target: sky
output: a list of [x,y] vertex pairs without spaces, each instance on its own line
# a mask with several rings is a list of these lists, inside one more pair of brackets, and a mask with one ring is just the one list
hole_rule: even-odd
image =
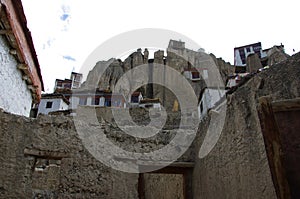
[[[271,0],[254,0],[250,1],[232,0],[199,0],[171,1],[153,0],[148,2],[135,0],[112,0],[108,1],[92,0],[22,0],[28,25],[31,32],[41,69],[46,93],[53,92],[55,79],[62,79],[69,78],[72,71],[79,72],[82,65],[91,52],[104,42],[116,35],[137,29],[146,28],[161,28],[177,32],[186,36],[194,41],[208,52],[220,57],[233,64],[233,48],[257,42],[261,42],[264,49],[277,45],[283,44],[287,53],[291,55],[295,52],[300,51],[300,27],[298,22],[299,16],[299,3],[295,0]],[[181,38],[171,38],[179,40]]]

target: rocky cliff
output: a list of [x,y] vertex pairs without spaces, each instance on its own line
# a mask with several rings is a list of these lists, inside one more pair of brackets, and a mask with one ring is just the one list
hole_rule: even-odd
[[[124,89],[121,89],[117,91],[125,95],[126,99],[129,99],[129,92],[133,92],[131,88],[134,83],[142,85],[140,89],[143,93],[144,97],[153,98],[159,98],[161,102],[167,110],[171,110],[177,99],[173,93],[169,89],[164,86],[156,84],[148,84],[155,76],[161,76],[166,81],[171,81],[175,78],[172,75],[165,72],[157,74],[153,71],[154,65],[164,68],[164,72],[166,67],[171,67],[183,75],[184,71],[194,68],[198,68],[201,76],[204,68],[208,70],[209,78],[204,80],[202,76],[200,81],[194,81],[188,80],[194,91],[197,97],[201,92],[201,90],[207,86],[225,88],[220,84],[225,84],[228,76],[229,75],[234,73],[235,67],[224,61],[220,58],[216,58],[213,54],[209,55],[203,52],[198,52],[184,48],[180,49],[173,48],[169,46],[165,53],[165,52],[161,50],[154,52],[154,58],[149,60],[149,53],[146,48],[142,54],[142,49],[139,49],[128,56],[124,61],[112,59],[106,62],[104,61],[98,62],[90,72],[86,80],[83,84],[82,89],[99,87],[100,89],[107,90],[114,90],[117,81],[123,76],[129,77],[129,75],[124,75],[126,73],[137,66],[148,65],[148,70],[144,72],[148,74],[142,74],[134,79],[128,79],[128,81],[122,81],[122,85]],[[104,71],[102,71],[105,66],[110,66]],[[125,88],[130,88],[128,93]]]

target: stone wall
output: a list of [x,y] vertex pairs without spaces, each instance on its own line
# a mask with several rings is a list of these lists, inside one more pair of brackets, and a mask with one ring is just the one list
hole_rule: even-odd
[[0,114],[0,147],[1,155],[0,160],[1,164],[0,177],[0,198],[33,198],[33,196],[41,198],[137,198],[137,185],[138,175],[115,171],[101,163],[91,156],[88,151],[84,148],[76,132],[72,119],[61,116],[41,116],[37,119],[31,119],[9,114],[1,111]]
[[[138,198],[138,174],[133,174],[117,171],[103,164],[92,156],[83,145],[81,140],[78,135],[72,117],[40,115],[37,119],[28,118],[7,113],[0,110],[0,150],[1,154],[0,161],[0,198],[112,198],[126,198],[131,199]],[[110,108],[97,108],[96,114],[101,124],[96,128],[100,128],[104,125],[106,137],[115,144],[129,151],[142,152],[148,151],[165,146],[174,134],[172,130],[178,126],[177,113],[171,114],[163,131],[159,135],[149,139],[143,140],[124,135],[114,122]],[[134,121],[141,125],[146,124],[149,119],[147,115],[149,113],[143,109],[130,111]],[[180,158],[183,161],[193,161],[194,154],[190,151]],[[91,129],[95,128],[90,122],[88,117],[83,125]],[[84,114],[84,111],[89,111],[95,107],[82,107],[79,111]],[[170,187],[172,187],[172,182],[170,182]]]
[[14,56],[10,54],[10,49],[4,36],[0,35],[0,81],[1,83],[0,88],[1,92],[0,99],[0,108],[4,109],[5,111],[20,115],[29,116],[31,108],[32,102],[32,98],[31,91],[27,87],[26,81],[22,79],[22,75],[21,71],[17,69],[17,62]]

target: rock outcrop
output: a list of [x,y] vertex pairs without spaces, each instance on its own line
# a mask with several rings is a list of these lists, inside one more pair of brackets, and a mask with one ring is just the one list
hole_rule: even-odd
[[283,49],[281,49],[276,46],[275,46],[269,50],[267,54],[268,58],[268,65],[271,66],[273,65],[281,62],[287,60],[287,58],[290,56],[285,53],[284,53]]
[[247,57],[246,66],[246,71],[250,73],[256,72],[260,69],[263,68],[263,64],[262,66],[261,61],[258,55],[259,54],[251,54]]
[[[128,79],[122,82],[123,89],[116,91],[124,94],[125,98],[129,99],[128,93],[133,92],[131,88],[133,84],[143,85],[140,89],[143,93],[144,97],[153,98],[159,98],[164,107],[168,110],[172,109],[177,100],[174,94],[167,88],[161,85],[156,84],[146,85],[152,81],[154,76],[162,76],[165,81],[172,80],[172,75],[165,72],[162,74],[154,74],[153,69],[153,65],[158,65],[163,68],[170,67],[174,69],[183,75],[184,71],[194,68],[199,69],[201,80],[196,82],[188,80],[194,91],[197,97],[206,86],[224,88],[224,85],[220,85],[226,83],[228,75],[234,73],[235,67],[219,58],[216,58],[213,54],[209,55],[204,52],[198,52],[184,48],[184,42],[181,42],[180,48],[170,45],[166,51],[167,55],[161,50],[154,52],[154,59],[149,59],[149,52],[146,48],[142,54],[142,49],[139,49],[128,56],[124,61],[112,59],[106,62],[98,62],[94,68],[89,74],[85,83],[83,83],[82,89],[98,86],[100,89],[107,90],[114,90],[116,82],[126,73],[137,66],[148,65],[149,70],[146,71],[138,77],[129,80],[130,73],[124,76],[128,77]],[[204,69],[208,71],[209,77],[204,80],[202,76]],[[102,71],[105,66],[110,65],[106,71]],[[102,72],[103,76],[99,77]]]

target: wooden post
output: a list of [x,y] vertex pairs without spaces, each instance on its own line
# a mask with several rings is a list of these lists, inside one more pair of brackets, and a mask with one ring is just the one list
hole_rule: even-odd
[[280,140],[279,130],[276,122],[272,106],[268,97],[260,97],[259,100],[260,106],[258,110],[258,113],[262,130],[266,151],[271,172],[272,178],[275,188],[278,199],[287,199],[291,198],[290,191],[286,176],[282,158],[282,146]]

